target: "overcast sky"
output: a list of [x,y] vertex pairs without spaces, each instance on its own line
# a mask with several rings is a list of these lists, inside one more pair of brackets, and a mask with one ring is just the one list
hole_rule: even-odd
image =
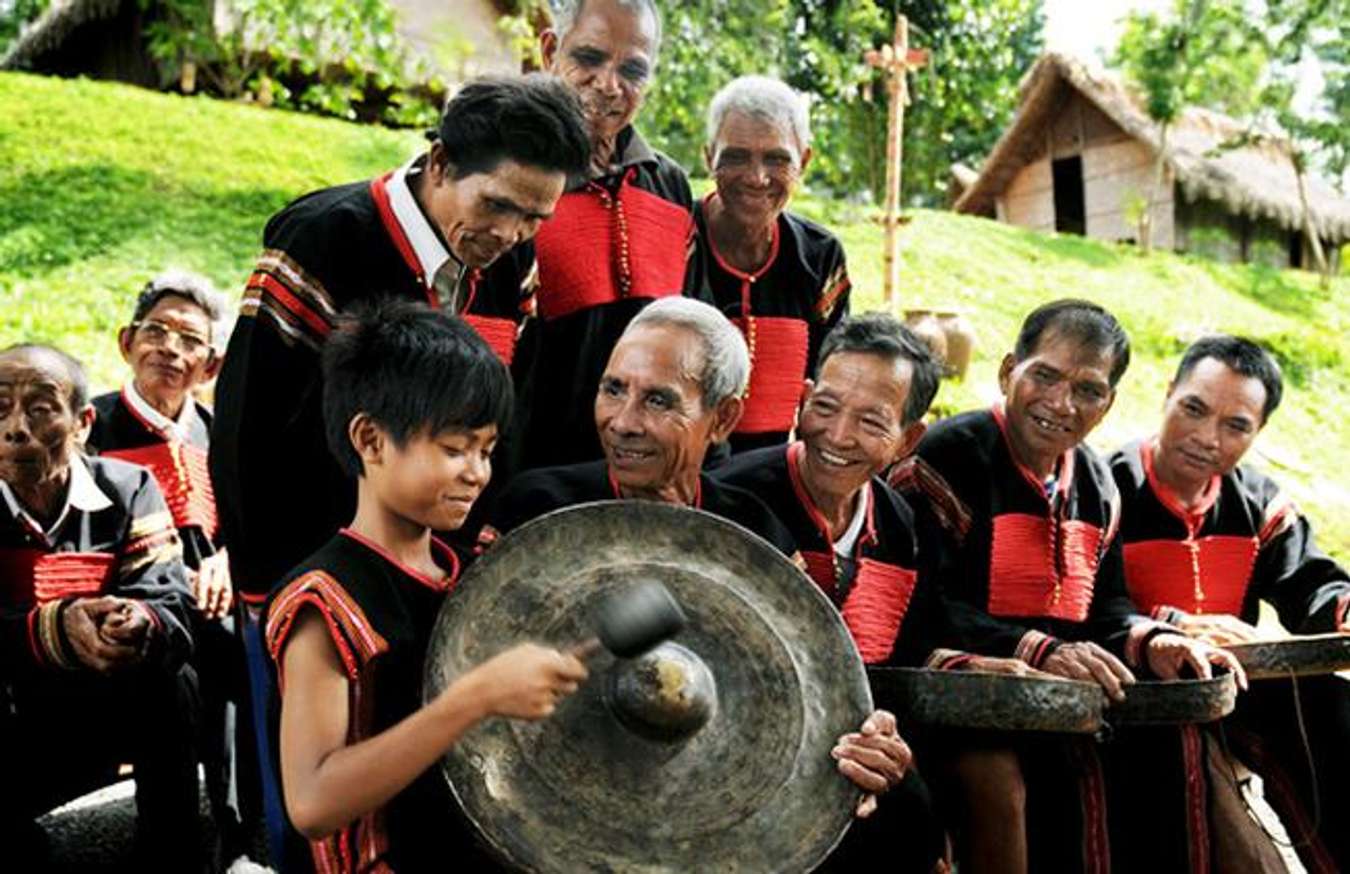
[[1100,57],[1113,49],[1121,33],[1123,16],[1134,10],[1162,12],[1173,4],[1170,0],[1045,0],[1044,7],[1046,19],[1045,35],[1047,49],[1069,52],[1090,57]]

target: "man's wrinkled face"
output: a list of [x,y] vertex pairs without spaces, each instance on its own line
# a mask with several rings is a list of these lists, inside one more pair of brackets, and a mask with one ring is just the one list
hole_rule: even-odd
[[580,96],[592,137],[611,140],[633,121],[642,103],[655,61],[656,22],[640,8],[622,6],[613,0],[588,0],[560,45],[551,33],[546,33],[543,43],[544,62],[549,71],[565,80]]
[[845,498],[852,495],[895,460],[905,435],[901,422],[911,383],[912,365],[908,360],[858,352],[837,352],[825,360],[814,382],[808,382],[809,392],[799,418],[797,433],[805,445],[801,471],[814,492]]
[[162,400],[175,409],[193,388],[209,379],[214,373],[215,354],[212,343],[210,318],[202,308],[184,297],[170,294],[160,299],[143,318],[119,333],[119,344],[124,360],[132,367],[136,389],[144,397],[152,402]]
[[45,351],[24,349],[0,355],[0,478],[21,494],[55,481],[63,480],[72,456],[86,437],[93,420],[93,409],[75,410],[71,407],[72,384],[62,359]]
[[803,150],[788,126],[732,110],[725,116],[715,141],[706,148],[705,157],[716,182],[718,196],[723,206],[739,224],[755,226],[772,223],[786,207],[810,158],[810,148]]
[[456,180],[440,149],[434,147],[427,171],[431,174],[424,205],[430,218],[441,232],[455,258],[468,267],[485,268],[516,245],[532,238],[538,231],[541,222],[550,217],[566,183],[565,173],[503,159],[491,172],[474,173]]
[[1266,396],[1265,386],[1258,378],[1245,376],[1218,359],[1204,358],[1178,383],[1172,386],[1165,403],[1163,423],[1158,440],[1157,460],[1180,485],[1203,487],[1212,477],[1226,475],[1239,463],[1264,423],[1263,412]]
[[1043,333],[1035,349],[1024,361],[1016,362],[1011,355],[1005,357],[1000,372],[1000,385],[1006,400],[1007,426],[1011,443],[1021,462],[1037,471],[1052,470],[1055,460],[1082,442],[1101,421],[1112,405],[1115,394],[1109,379],[1114,360],[1112,351],[1087,345],[1071,337],[1063,337],[1052,326]]
[[663,325],[641,326],[628,331],[614,348],[600,383],[595,402],[595,417],[600,439],[611,473],[625,491],[653,492],[669,487],[683,475],[700,470],[707,449],[718,437],[716,410],[705,409],[698,376],[702,366],[703,349],[697,336],[685,328]]

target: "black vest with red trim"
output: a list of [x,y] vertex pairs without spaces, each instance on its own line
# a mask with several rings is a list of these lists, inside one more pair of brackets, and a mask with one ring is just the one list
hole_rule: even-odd
[[86,465],[100,491],[110,499],[109,506],[88,512],[71,506],[51,535],[31,529],[26,520],[13,516],[0,499],[0,682],[46,662],[40,644],[38,618],[39,609],[65,599],[112,595],[143,602],[157,631],[153,651],[172,665],[186,656],[191,646],[188,589],[176,535],[154,479],[145,468],[113,459],[86,458],[79,462]]
[[615,342],[636,313],[653,299],[685,293],[687,267],[693,240],[692,198],[686,175],[673,160],[651,150],[630,127],[619,136],[622,169],[608,176],[571,185],[535,238],[538,284],[534,299],[536,319],[528,322],[521,338],[522,365],[518,366],[517,426],[526,429],[521,465],[527,468],[560,465],[597,459],[602,455],[594,427],[593,406],[599,379]]
[[1256,625],[1263,598],[1275,605],[1285,626],[1298,633],[1330,632],[1350,616],[1350,575],[1315,547],[1306,520],[1275,482],[1248,466],[1239,466],[1223,477],[1214,477],[1196,507],[1188,509],[1156,475],[1153,462],[1156,443],[1142,440],[1128,445],[1110,457],[1111,468],[1122,497],[1121,529],[1127,586],[1139,608],[1163,618],[1168,607],[1188,613],[1230,614]]
[[705,215],[705,203],[699,203],[694,212],[698,230],[697,279],[724,314],[743,331],[750,349],[752,369],[744,414],[729,442],[733,452],[784,443],[793,427],[802,392],[802,380],[813,375],[820,346],[828,332],[848,314],[850,285],[842,244],[827,229],[786,211],[779,216],[769,259],[759,270],[748,274],[729,265],[713,243]]
[[[949,600],[973,607],[953,620],[961,627],[964,648],[993,655],[1013,655],[1027,629],[1068,640],[1095,639],[1123,653],[1130,628],[1144,623],[1126,594],[1116,538],[1120,502],[1107,466],[1088,447],[1080,445],[1060,459],[1055,494],[1047,496],[1045,486],[1013,457],[1005,432],[1001,405],[991,410],[972,411],[941,421],[928,430],[914,456],[899,465],[891,480],[915,509],[921,535],[921,566],[938,577]],[[996,622],[982,627],[980,616],[992,617]]]
[[[496,532],[504,534],[540,515],[569,506],[596,501],[615,500],[621,497],[617,485],[610,475],[606,461],[537,469],[522,473],[509,484],[498,503],[491,523]],[[790,558],[797,552],[795,540],[781,522],[757,496],[701,473],[695,507],[736,523],[761,537]],[[585,544],[578,544],[577,549],[585,549]]]
[[800,458],[805,446],[799,441],[783,447],[769,447],[740,454],[715,470],[714,477],[751,493],[767,503],[791,533],[806,565],[807,573],[839,609],[864,660],[868,664],[922,664],[931,650],[940,644],[941,617],[927,586],[918,589],[916,575],[916,545],[913,512],[905,501],[877,477],[868,486],[870,500],[866,521],[851,556],[846,560],[836,556],[826,522],[800,480]]
[[[296,618],[306,607],[320,611],[349,682],[349,744],[384,732],[422,707],[423,664],[440,607],[459,578],[462,559],[449,547],[433,539],[433,555],[447,575],[435,581],[399,563],[380,547],[345,529],[297,567],[269,596],[265,621],[266,641],[284,690],[283,650]],[[437,766],[433,766],[384,806],[325,839],[310,842],[316,871],[359,872],[387,870],[379,862],[402,874],[429,869],[452,870],[470,863],[471,838],[467,824],[455,814],[457,806]]]
[[215,499],[208,469],[210,410],[194,401],[196,415],[186,441],[166,436],[137,414],[120,392],[109,392],[91,400],[97,415],[86,444],[88,450],[104,457],[116,458],[146,467],[154,475],[171,513],[183,547],[183,559],[186,566],[196,571],[203,560],[216,552],[220,543]]

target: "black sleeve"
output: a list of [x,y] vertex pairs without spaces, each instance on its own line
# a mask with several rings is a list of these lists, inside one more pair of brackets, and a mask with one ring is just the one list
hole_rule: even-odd
[[149,659],[170,668],[175,668],[190,656],[192,649],[190,610],[191,597],[182,556],[182,547],[173,521],[157,484],[150,472],[142,468],[138,485],[131,498],[128,527],[117,562],[114,580],[109,589],[110,594],[136,601],[146,608],[155,631],[150,638]]
[[1274,529],[1264,538],[1254,567],[1252,579],[1258,595],[1274,605],[1284,626],[1295,633],[1311,634],[1350,629],[1350,577],[1343,568],[1319,549],[1315,542],[1310,524],[1292,505],[1288,505],[1283,518],[1272,519],[1269,523]]
[[[330,454],[324,435],[319,351],[335,320],[337,306],[322,283],[300,266],[300,255],[281,248],[288,240],[275,238],[269,225],[267,247],[248,283],[218,382],[210,454],[211,474],[234,583],[244,594],[263,595],[304,557],[320,547],[351,516],[355,489]],[[324,240],[338,238],[315,230]]]
[[823,262],[822,283],[816,306],[816,319],[811,324],[809,359],[813,374],[817,365],[820,347],[824,339],[850,312],[850,300],[851,282],[848,276],[845,253],[842,244],[832,236],[828,238],[827,255]]

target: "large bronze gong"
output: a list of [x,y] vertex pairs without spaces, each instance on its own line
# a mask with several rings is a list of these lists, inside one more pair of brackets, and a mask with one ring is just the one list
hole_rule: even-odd
[[442,760],[443,771],[467,816],[501,859],[525,871],[688,872],[701,871],[802,872],[820,863],[847,830],[860,792],[838,773],[830,752],[838,735],[855,730],[873,707],[865,672],[843,621],[822,593],[775,548],[736,525],[702,512],[654,503],[609,501],[579,506],[542,516],[504,538],[470,569],[438,618],[427,661],[425,695],[433,698],[462,672],[516,642],[528,639],[566,648],[592,636],[589,614],[604,596],[642,580],[658,580],[674,595],[689,621],[677,637],[641,658],[620,661],[605,651],[588,661],[591,677],[550,719],[534,722],[491,719],[468,733]]

